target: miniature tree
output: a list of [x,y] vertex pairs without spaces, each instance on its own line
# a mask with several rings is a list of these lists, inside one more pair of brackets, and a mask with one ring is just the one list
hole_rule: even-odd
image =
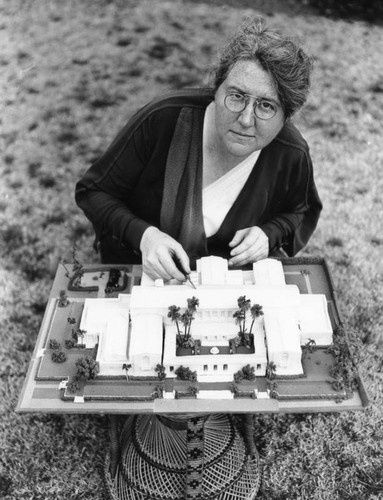
[[157,372],[157,375],[160,381],[163,381],[166,377],[166,375],[165,366],[161,364],[157,364],[155,368],[155,372]]
[[70,274],[69,269],[66,267],[67,263],[67,262],[64,258],[63,260],[62,258],[61,263],[64,268],[66,272],[65,273],[65,277],[70,278]]
[[83,276],[84,273],[83,269],[83,265],[81,264],[77,258],[77,247],[75,243],[74,243],[72,248],[73,268],[73,272],[80,275],[81,276]]
[[267,363],[266,369],[267,385],[269,390],[269,394],[271,398],[278,398],[278,394],[276,390],[278,385],[276,379],[275,381],[276,375],[276,364],[272,361],[271,361]]
[[125,370],[127,382],[129,379],[128,373],[129,371],[132,367],[133,366],[129,363],[125,363],[122,365],[122,369]]
[[307,343],[306,343],[304,347],[308,350],[307,351],[311,353],[314,352],[315,348],[316,348],[316,344],[315,340],[311,339],[309,339]]
[[[180,347],[194,347],[194,341],[191,336],[191,325],[194,318],[194,315],[199,304],[199,300],[194,296],[191,298],[187,299],[187,307],[183,314],[180,313],[180,307],[173,305],[168,308],[168,316],[172,321],[176,323],[177,331],[177,345]],[[180,328],[180,323],[183,323],[184,328],[183,333]]]
[[187,305],[188,303],[187,309],[185,314],[186,314],[188,320],[186,324],[185,325],[185,335],[187,339],[191,338],[190,330],[191,328],[191,324],[194,319],[194,315],[199,305],[199,300],[194,296],[190,299],[189,297],[187,300]]
[[95,359],[93,359],[88,356],[81,358],[77,360],[75,364],[77,369],[77,375],[78,379],[89,380],[95,378],[99,370],[98,364]]
[[251,334],[252,330],[255,320],[260,317],[264,315],[262,305],[257,304],[253,304],[255,305],[251,306],[250,311],[252,319],[252,322],[250,328],[250,332]]
[[84,333],[85,335],[86,331],[79,328],[75,329],[72,329],[72,339],[74,340],[75,344],[80,344],[80,336],[82,343],[84,338]]
[[180,307],[178,307],[174,305],[170,306],[169,306],[167,315],[171,320],[171,321],[175,322],[177,330],[177,335],[181,337],[181,332],[179,326],[179,322],[181,318]]
[[309,276],[311,274],[310,270],[306,269],[303,269],[300,271],[302,276]]
[[58,307],[66,307],[69,303],[68,297],[67,296],[65,290],[62,290],[59,292]]
[[72,329],[71,335],[73,340],[74,340],[74,341],[76,345],[78,341],[78,337],[77,330],[73,329]]
[[272,361],[271,361],[267,363],[266,370],[266,377],[270,380],[272,380],[276,378],[276,364]]
[[67,320],[68,324],[72,325],[76,323],[76,318],[72,317],[68,317]]
[[246,312],[250,309],[251,305],[251,301],[244,296],[240,296],[237,300],[238,308],[239,308],[233,315],[234,318],[236,323],[239,327],[239,336],[244,337],[246,330]]
[[[235,340],[235,346],[243,345],[250,349],[250,336],[256,318],[257,318],[263,315],[262,306],[258,304],[251,305],[250,299],[246,299],[246,296],[241,296],[237,299],[238,309],[233,315],[235,322],[239,327],[239,331],[237,337],[233,340]],[[247,313],[249,310],[252,318],[252,323],[248,332],[246,326]]]
[[83,329],[78,328],[76,332],[77,334],[77,338],[78,338],[77,342],[80,343],[79,340],[81,337],[81,342],[82,344],[84,340],[84,336],[86,332],[86,330],[81,330]]
[[61,264],[62,264],[66,272],[65,275],[68,279],[70,279],[76,275],[77,275],[77,277],[76,281],[79,282],[84,274],[83,266],[79,261],[77,258],[76,253],[77,255],[77,249],[76,244],[73,244],[72,251],[72,258],[73,264],[72,277],[69,270],[66,266],[68,262],[64,259],[61,260]]

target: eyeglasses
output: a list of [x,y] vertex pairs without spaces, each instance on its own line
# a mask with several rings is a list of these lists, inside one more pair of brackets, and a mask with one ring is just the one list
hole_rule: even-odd
[[225,107],[232,112],[242,112],[247,106],[251,97],[255,100],[253,107],[254,113],[256,117],[263,120],[267,120],[273,118],[276,114],[278,110],[279,105],[277,103],[263,99],[247,94],[243,94],[236,92],[234,92],[227,95],[224,100]]

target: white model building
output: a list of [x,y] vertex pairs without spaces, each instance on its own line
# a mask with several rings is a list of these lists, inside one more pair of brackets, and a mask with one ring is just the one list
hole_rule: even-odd
[[269,362],[274,362],[276,366],[276,373],[279,375],[301,375],[303,372],[301,361],[301,354],[300,331],[294,309],[284,306],[270,310],[265,313],[264,320]]
[[[327,301],[324,295],[300,294],[297,286],[285,284],[282,264],[274,259],[267,259],[253,264],[253,271],[229,271],[227,261],[218,257],[206,257],[197,262],[197,271],[192,273],[191,278],[197,289],[193,289],[190,284],[176,284],[168,286],[157,280],[156,284],[146,278],[141,285],[133,287],[131,296],[120,295],[118,299],[86,299],[83,317],[80,327],[87,331],[85,342],[89,346],[99,336],[98,360],[101,375],[121,375],[123,363],[131,363],[130,376],[153,376],[157,364],[163,364],[168,377],[175,376],[175,370],[182,365],[196,372],[199,381],[229,381],[233,379],[233,374],[247,364],[254,366],[256,375],[264,375],[268,361],[274,361],[277,375],[299,375],[303,373],[301,361],[301,345],[312,339],[319,345],[329,345],[332,341],[332,329],[327,310]],[[238,309],[237,298],[244,295],[253,304],[261,304],[264,314],[255,320],[253,330],[255,351],[251,354],[230,353],[229,342],[239,333],[232,314]],[[201,346],[199,353],[183,356],[176,356],[176,326],[167,316],[169,306],[175,305],[181,308],[181,314],[187,307],[187,298],[198,297],[199,303],[191,329],[192,338]],[[247,329],[251,323],[251,318],[249,314]],[[129,327],[129,311],[131,321]]]
[[122,364],[126,362],[128,356],[129,324],[130,320],[129,313],[129,297],[126,295],[122,295],[117,299],[110,299],[94,298],[86,299],[83,313],[81,318],[80,329],[84,330],[83,342],[87,348],[92,348],[98,343],[97,357],[96,360],[102,368],[102,375],[110,375],[121,374],[122,370]]

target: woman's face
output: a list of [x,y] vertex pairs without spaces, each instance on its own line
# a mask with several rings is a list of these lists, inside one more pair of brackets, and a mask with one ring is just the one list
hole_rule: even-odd
[[[271,142],[281,129],[285,121],[285,116],[273,84],[272,77],[257,63],[253,61],[240,61],[233,66],[226,79],[220,86],[216,93],[214,107],[216,144],[222,153],[231,155],[233,157],[244,158],[253,152],[261,149]],[[254,115],[254,97],[271,101],[277,104],[277,111],[274,117],[267,120],[260,119]],[[227,109],[223,101],[228,94],[235,93],[251,95],[244,110],[240,112],[234,112]]]

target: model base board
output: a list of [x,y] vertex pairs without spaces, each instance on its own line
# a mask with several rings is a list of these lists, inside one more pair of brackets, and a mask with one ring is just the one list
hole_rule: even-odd
[[[302,406],[302,402],[321,400],[341,402],[354,397],[349,381],[339,381],[339,361],[328,343],[328,324],[335,335],[335,341],[343,341],[343,334],[330,288],[322,286],[329,279],[320,263],[301,265],[275,263],[282,269],[285,284],[281,284],[280,273],[273,277],[278,283],[255,283],[256,272],[249,270],[225,278],[225,283],[220,285],[213,284],[211,272],[207,284],[201,283],[205,277],[192,274],[197,290],[186,284],[137,286],[139,280],[122,268],[122,280],[127,286],[121,295],[112,294],[106,297],[102,289],[96,298],[94,291],[85,293],[81,288],[81,277],[76,282],[80,289],[68,291],[68,301],[63,305],[62,296],[50,299],[40,336],[43,343],[37,354],[37,366],[34,378],[35,390],[34,396],[41,395],[39,383],[56,383],[62,400],[73,403],[126,401],[131,403],[164,401],[164,405],[187,398],[197,400],[252,400],[254,405],[262,405],[264,400],[277,399]],[[227,353],[227,347],[238,334],[233,316],[237,306],[237,298],[243,295],[253,303],[261,304],[265,314],[255,319],[253,350],[239,345],[238,350],[248,350],[249,354]],[[191,331],[195,344],[190,348],[190,354],[179,355],[182,348],[176,346],[177,326],[165,313],[176,299],[180,307],[191,297],[199,295],[198,315],[192,322]],[[270,363],[270,348],[273,342],[272,338],[267,339],[267,331],[278,331],[274,324],[276,316],[281,326],[285,322],[293,329],[294,346],[286,344],[282,353],[274,352],[274,365]],[[310,310],[317,310],[321,308],[315,322],[318,338],[326,340],[325,345],[318,344],[309,336],[302,334],[302,324],[310,326]],[[175,373],[180,366],[189,370],[189,378],[178,380]],[[138,332],[150,332],[142,339],[132,337],[135,321],[138,317]],[[53,354],[63,352],[65,360],[61,362],[53,361]],[[89,375],[88,379],[78,376],[79,365]],[[259,280],[271,280],[263,270],[258,272]],[[113,342],[106,340],[115,332],[121,332]],[[140,299],[141,295],[149,300],[151,307],[147,307]],[[204,329],[204,323],[211,325],[210,332]],[[293,325],[298,320],[298,333]],[[289,369],[285,359],[292,361]],[[300,337],[296,346],[297,332]]]

